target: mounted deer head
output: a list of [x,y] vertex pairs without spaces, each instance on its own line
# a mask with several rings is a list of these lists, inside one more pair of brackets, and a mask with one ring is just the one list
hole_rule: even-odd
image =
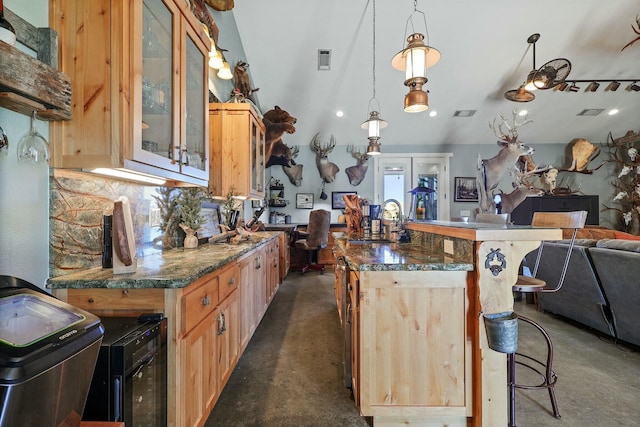
[[521,156],[533,154],[534,150],[518,140],[518,128],[533,121],[525,116],[524,120],[520,122],[517,121],[518,114],[516,108],[513,111],[513,123],[510,125],[502,115],[497,116],[502,120],[496,127],[496,118],[490,126],[496,136],[500,139],[497,143],[501,148],[497,155],[489,159],[481,159],[479,154],[478,161],[478,177],[477,184],[479,197],[480,209],[482,213],[493,213],[495,207],[492,200],[488,196],[498,185],[502,179],[509,170],[514,170],[516,163]]
[[321,146],[319,139],[319,132],[313,138],[311,142],[311,148],[316,154],[316,163],[320,176],[325,183],[333,182],[337,173],[340,169],[336,164],[329,161],[327,156],[332,151],[336,144],[334,135],[331,136],[329,144]]
[[265,167],[267,168],[273,165],[280,165],[288,167],[296,164],[293,159],[293,155],[291,147],[283,143],[281,139],[279,139],[273,143],[271,149],[271,154],[269,158]]
[[356,186],[360,184],[364,178],[366,174],[368,167],[368,162],[369,157],[366,153],[362,153],[358,150],[356,151],[354,146],[348,144],[347,148],[347,152],[351,153],[352,156],[357,159],[357,163],[355,166],[347,167],[345,171],[349,179],[350,184]]
[[292,184],[297,187],[300,187],[302,183],[303,164],[296,164],[293,159],[297,157],[299,153],[299,146],[297,145],[291,149],[291,166],[282,165],[283,171],[287,176]]

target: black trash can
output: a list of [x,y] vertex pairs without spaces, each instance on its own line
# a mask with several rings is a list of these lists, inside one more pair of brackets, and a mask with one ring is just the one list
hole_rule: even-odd
[[9,276],[0,276],[0,406],[0,427],[79,426],[104,331],[99,318],[85,311],[72,306],[53,297],[43,290],[23,280]]

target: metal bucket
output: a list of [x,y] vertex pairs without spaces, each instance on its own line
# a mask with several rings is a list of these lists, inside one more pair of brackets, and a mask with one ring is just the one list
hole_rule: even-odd
[[503,313],[485,314],[484,318],[485,327],[489,346],[492,350],[503,353],[515,353],[517,349],[518,335],[518,325],[517,314],[514,312],[501,312]]

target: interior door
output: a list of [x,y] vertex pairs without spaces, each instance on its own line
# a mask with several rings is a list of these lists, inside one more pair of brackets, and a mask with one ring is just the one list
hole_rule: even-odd
[[400,203],[403,215],[408,217],[411,213],[411,195],[410,190],[419,185],[425,186],[434,190],[427,200],[427,219],[438,220],[448,220],[450,212],[449,201],[449,165],[450,153],[425,154],[424,153],[388,154],[384,153],[374,159],[374,171],[375,175],[374,186],[374,199],[376,204],[383,204],[384,200],[394,199]]

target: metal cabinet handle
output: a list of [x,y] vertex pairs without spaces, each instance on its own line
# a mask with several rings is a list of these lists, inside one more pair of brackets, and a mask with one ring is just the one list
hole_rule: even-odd
[[231,277],[230,279],[229,277],[228,284],[233,285],[235,284],[235,277]]
[[222,335],[226,330],[226,321],[225,316],[223,312],[221,312],[218,318],[219,328],[217,333],[218,335]]
[[210,305],[211,301],[210,297],[207,295],[205,295],[202,299],[202,303],[205,307],[206,306]]
[[258,256],[256,259],[256,267],[254,268],[259,269],[261,268],[261,256]]

